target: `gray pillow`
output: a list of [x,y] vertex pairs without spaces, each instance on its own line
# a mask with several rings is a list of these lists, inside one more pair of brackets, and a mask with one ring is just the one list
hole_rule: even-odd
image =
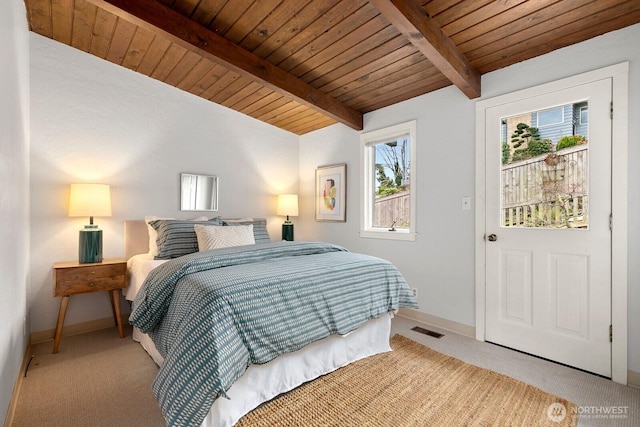
[[214,218],[208,221],[176,220],[155,220],[148,223],[157,231],[158,235],[156,241],[158,249],[158,254],[153,258],[158,259],[170,259],[193,253],[198,252],[198,247],[197,236],[194,229],[194,225],[197,224],[208,226],[223,226],[219,218]]

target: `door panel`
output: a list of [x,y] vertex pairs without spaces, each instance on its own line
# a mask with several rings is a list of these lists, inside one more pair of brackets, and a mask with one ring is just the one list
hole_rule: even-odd
[[503,318],[523,325],[532,326],[532,301],[531,297],[532,289],[532,253],[527,251],[502,250],[502,276],[500,282],[503,286],[501,298],[504,302],[503,307]]
[[588,299],[589,291],[587,287],[589,280],[589,265],[587,256],[560,254],[549,254],[549,260],[550,272],[549,277],[550,299],[553,331],[560,334],[566,334],[584,338],[588,338]]
[[[611,238],[609,226],[611,207],[611,121],[610,117],[611,79],[603,80],[492,107],[486,110],[486,234],[496,234],[496,239],[486,240],[486,340],[510,347],[606,376],[611,376],[611,346],[609,340],[609,326],[611,322]],[[588,124],[572,117],[572,111],[583,112],[588,110]],[[578,129],[584,135],[573,135]]]

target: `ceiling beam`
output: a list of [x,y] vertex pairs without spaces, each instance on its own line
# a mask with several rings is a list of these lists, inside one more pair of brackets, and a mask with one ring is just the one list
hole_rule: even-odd
[[346,106],[330,96],[263,59],[231,42],[205,27],[193,21],[155,0],[89,0],[90,2],[123,19],[170,40],[185,48],[267,87],[274,91],[354,129],[363,130],[363,118],[361,113]]
[[481,97],[481,85],[479,72],[472,67],[466,58],[452,41],[435,22],[415,0],[369,0],[391,24],[401,33],[444,75],[464,93],[471,99]]

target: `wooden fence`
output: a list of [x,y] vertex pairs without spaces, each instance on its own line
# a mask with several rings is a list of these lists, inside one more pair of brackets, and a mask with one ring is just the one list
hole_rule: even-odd
[[553,153],[512,164],[502,166],[502,223],[506,227],[583,228],[588,226],[588,145],[581,145]]
[[376,198],[374,204],[374,227],[390,227],[395,220],[395,228],[408,228],[410,223],[410,192],[402,192],[387,196]]
[[373,215],[373,227],[391,227],[391,224],[395,221],[394,227],[399,228],[409,228],[410,212],[410,201],[409,192],[406,191],[378,198],[374,201]]

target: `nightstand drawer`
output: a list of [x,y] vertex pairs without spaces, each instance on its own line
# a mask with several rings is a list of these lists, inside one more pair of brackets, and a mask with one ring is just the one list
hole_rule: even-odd
[[61,296],[89,292],[111,290],[126,287],[126,264],[121,263],[119,264],[93,264],[84,266],[69,268],[54,268],[54,281],[55,285],[54,296]]

